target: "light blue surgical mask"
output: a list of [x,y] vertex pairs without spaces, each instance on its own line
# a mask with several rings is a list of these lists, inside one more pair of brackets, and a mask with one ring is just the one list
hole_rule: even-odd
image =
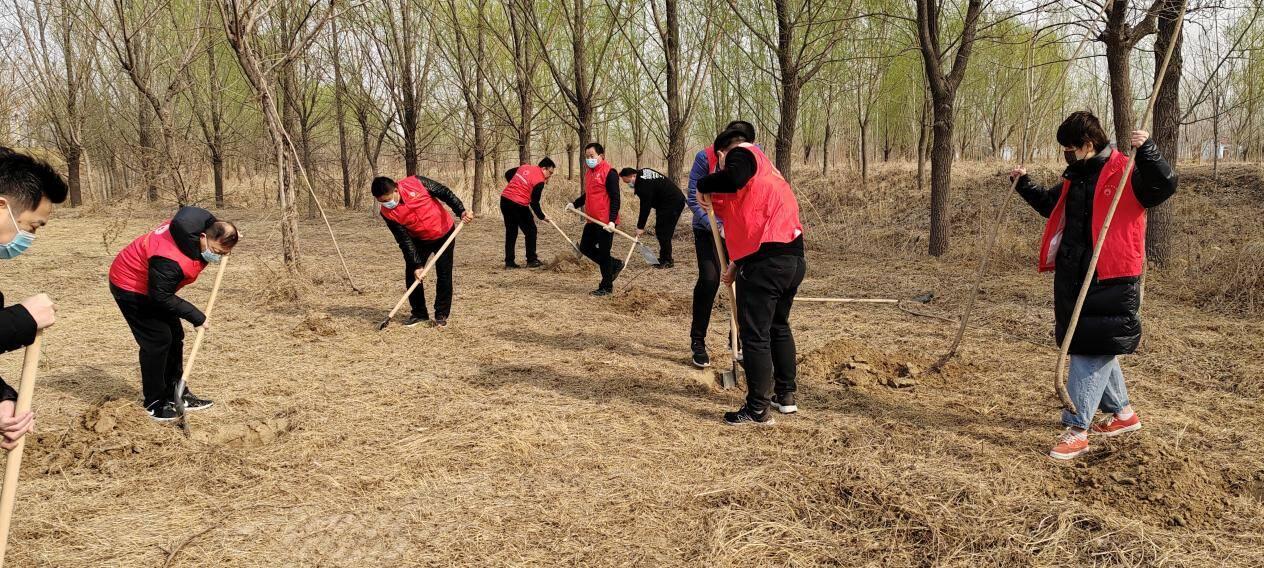
[[204,260],[209,263],[214,264],[219,263],[222,259],[222,255],[216,253],[209,249],[202,251],[201,255]]
[[595,158],[588,158],[584,160],[586,165],[590,170],[594,168],[599,164],[599,160]]
[[398,206],[399,202],[396,200],[390,200],[392,201],[381,202],[381,206],[389,210],[392,210]]
[[36,235],[19,227],[13,214],[11,207],[7,207],[8,212],[11,220],[17,233],[12,241],[6,244],[0,245],[0,259],[12,259],[18,256],[27,250],[32,244],[35,239]]

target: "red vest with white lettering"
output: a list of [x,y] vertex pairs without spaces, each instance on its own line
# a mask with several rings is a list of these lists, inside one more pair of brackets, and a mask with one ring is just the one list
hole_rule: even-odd
[[[608,223],[610,214],[610,200],[606,190],[606,180],[612,167],[608,162],[602,161],[596,167],[589,170],[585,175],[585,212],[590,216],[599,220],[603,223]],[[619,222],[617,217],[614,222]]]
[[528,206],[531,200],[532,192],[535,186],[545,181],[543,168],[531,165],[523,165],[518,167],[515,174],[502,192],[502,196],[515,203],[524,206]]
[[182,270],[184,277],[177,287],[178,290],[195,281],[207,264],[203,261],[190,258],[180,250],[170,232],[170,221],[166,221],[152,231],[140,236],[118,253],[109,270],[109,281],[120,289],[144,295],[148,295],[148,272],[149,262],[152,257],[162,257],[176,262]]
[[381,207],[381,215],[386,219],[400,224],[414,237],[421,240],[438,240],[448,233],[454,226],[453,218],[437,199],[432,196],[415,175],[397,181],[397,185],[399,204],[393,209]]
[[747,184],[733,194],[717,193],[711,194],[714,209],[718,218],[724,223],[726,244],[732,260],[738,261],[754,253],[765,243],[790,243],[803,233],[797,201],[789,184],[761,150],[753,144],[743,143],[738,145],[754,154],[756,161],[756,171]]
[[[1097,279],[1103,280],[1115,278],[1141,276],[1145,260],[1146,211],[1134,194],[1130,175],[1125,186],[1101,252],[1096,270]],[[1089,246],[1095,246],[1107,213],[1127,164],[1128,157],[1116,149],[1102,168],[1094,192],[1092,212],[1092,242]],[[1070,186],[1070,180],[1064,180],[1062,191],[1045,227],[1039,259],[1039,272],[1054,271],[1057,252],[1062,240],[1065,223],[1065,202]]]

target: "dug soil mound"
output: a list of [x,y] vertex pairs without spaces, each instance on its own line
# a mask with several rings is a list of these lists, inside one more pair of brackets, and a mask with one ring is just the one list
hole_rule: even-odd
[[925,365],[908,358],[874,349],[858,342],[846,339],[835,339],[801,357],[799,369],[800,375],[825,382],[851,387],[878,385],[896,388],[914,387]]
[[337,326],[329,314],[321,312],[309,312],[304,317],[291,331],[291,335],[297,338],[312,340],[324,337],[329,337],[337,335]]
[[199,426],[194,428],[191,434],[192,439],[199,442],[242,448],[252,448],[270,444],[294,430],[294,424],[288,417],[278,416],[271,419],[232,424]]
[[544,269],[551,272],[569,274],[582,274],[594,271],[595,267],[590,261],[573,253],[562,253],[554,256],[553,259],[545,263]]
[[632,286],[626,291],[617,293],[613,299],[612,304],[615,309],[635,316],[650,315],[674,315],[691,313],[690,297],[651,291],[637,286]]
[[31,461],[44,474],[55,474],[83,468],[108,472],[118,467],[126,456],[143,453],[151,443],[176,441],[171,429],[158,427],[135,401],[115,399],[99,402],[91,406],[65,432],[38,432],[32,446]]

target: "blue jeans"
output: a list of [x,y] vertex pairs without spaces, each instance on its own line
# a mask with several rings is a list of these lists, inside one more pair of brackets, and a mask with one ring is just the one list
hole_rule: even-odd
[[1064,409],[1061,420],[1066,426],[1084,429],[1088,429],[1096,412],[1117,413],[1130,404],[1121,368],[1115,355],[1100,356],[1094,355],[1070,355],[1070,366],[1067,387],[1068,393],[1079,414],[1072,414]]

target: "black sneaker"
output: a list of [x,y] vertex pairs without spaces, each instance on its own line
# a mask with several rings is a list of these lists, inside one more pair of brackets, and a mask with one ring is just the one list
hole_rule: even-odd
[[674,262],[669,260],[667,261],[661,261],[661,259],[659,263],[653,267],[656,269],[669,269],[674,267]]
[[744,405],[740,410],[732,412],[726,412],[724,415],[724,421],[727,425],[734,426],[754,425],[763,426],[770,426],[775,424],[775,421],[769,412],[755,413]]
[[589,293],[595,297],[600,297],[607,296],[612,294],[612,289],[603,288],[599,288]]
[[772,407],[782,414],[792,414],[797,412],[797,408],[794,393],[783,393],[774,396],[771,403]]
[[538,268],[543,266],[543,263],[537,259],[538,260],[531,260],[527,262],[526,266],[529,268]]
[[183,401],[186,411],[195,411],[207,409],[213,406],[213,401],[198,397],[186,389],[183,397]]
[[695,366],[699,368],[707,368],[711,366],[710,360],[706,350],[705,343],[702,341],[694,341],[691,343],[692,361]]
[[169,401],[155,401],[145,408],[148,414],[154,421],[163,422],[176,420],[180,416],[180,412],[174,403]]
[[418,325],[426,323],[428,321],[428,317],[411,316],[402,324],[406,327],[414,327]]
[[447,317],[436,317],[434,325],[438,328],[443,328],[447,327],[448,323]]
[[522,267],[521,266],[515,263],[505,263],[505,269],[519,269]]

